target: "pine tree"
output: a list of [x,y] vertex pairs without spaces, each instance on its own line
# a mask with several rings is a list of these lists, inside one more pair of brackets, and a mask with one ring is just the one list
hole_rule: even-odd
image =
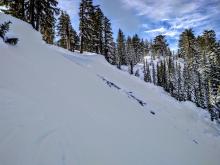
[[11,22],[9,21],[7,22],[6,22],[2,24],[0,24],[0,36],[3,40],[5,43],[12,45],[16,45],[18,41],[18,38],[11,38],[5,37],[5,35],[9,30]]
[[111,49],[109,49],[108,53],[109,51],[108,55],[109,63],[113,65],[116,65],[117,63],[117,49],[116,44],[117,43],[113,42],[111,44]]
[[149,65],[150,64],[146,63],[146,72],[144,74],[144,81],[146,82],[150,82],[151,83],[152,82],[151,78],[151,74]]
[[155,66],[153,62],[152,62],[151,66],[152,64],[152,74],[153,84],[156,85],[156,75]]
[[161,63],[160,61],[160,65],[158,61],[157,66],[157,84],[158,86],[162,86],[162,82],[161,73]]
[[[51,20],[51,18],[49,20],[48,17],[52,17],[53,17],[55,13],[56,15],[59,14],[59,10],[57,6],[58,5],[58,1],[56,0],[29,0],[27,4],[27,18],[29,22],[30,22],[34,29],[36,29],[38,32],[40,29],[42,24],[43,25],[48,25]],[[48,19],[45,19],[46,18]]]
[[162,56],[167,56],[168,54],[168,48],[167,48],[168,46],[165,36],[161,35],[157,35],[159,36],[156,36],[154,40],[154,44],[152,45],[155,52],[159,57]]
[[211,110],[212,118],[217,119],[218,119],[220,111],[219,105],[219,101],[220,83],[220,59],[219,61],[220,55],[220,48],[218,44],[217,43],[213,49],[215,50],[209,55],[210,64],[209,66],[210,74],[209,72],[210,88],[210,101],[212,108]]
[[13,1],[9,0],[5,0],[5,2],[3,2],[9,6],[9,10],[6,13],[13,15],[13,16],[18,18],[21,19],[25,20],[25,17],[26,5],[28,1],[26,0],[15,0]]
[[177,92],[176,97],[178,101],[184,101],[184,97],[183,86],[182,76],[182,72],[181,67],[179,62],[177,65],[176,63],[176,72],[177,76],[176,74],[177,78]]
[[187,29],[180,35],[179,44],[179,55],[180,57],[186,59],[184,60],[189,60],[190,63],[191,61],[191,60],[193,57],[193,52],[194,46],[193,46],[195,38],[194,33],[193,35],[193,30],[191,29]]
[[103,47],[104,55],[107,61],[111,63],[112,64],[116,64],[115,53],[115,44],[113,38],[113,34],[110,21],[107,17],[104,17],[104,25],[103,29],[104,33],[104,43]]
[[135,54],[133,45],[131,37],[130,36],[127,38],[126,45],[126,63],[129,67],[129,73],[131,74],[135,73],[133,71],[135,60],[134,56]]
[[168,58],[167,73],[167,79],[168,83],[167,81],[168,85],[167,83],[168,87],[168,91],[171,95],[172,97],[173,95],[174,87],[173,89],[174,85],[173,87],[174,81],[174,75],[175,69],[174,64],[173,57],[169,56]]
[[44,41],[46,41],[46,43],[51,44],[55,43],[54,42],[55,36],[55,29],[56,19],[54,15],[53,14],[52,12],[51,15],[46,15],[46,16],[45,20],[48,20],[46,21],[42,21],[40,27],[41,25],[41,29],[40,30]]
[[7,22],[6,22],[0,25],[0,37],[4,40],[5,39],[5,35],[9,30],[11,22],[9,21]]
[[150,45],[146,39],[144,43],[143,54],[142,60],[143,64],[143,73],[147,72],[146,71],[146,62],[145,57],[149,54],[150,50]]
[[134,50],[134,56],[133,54],[134,58],[134,62],[136,65],[139,61],[140,62],[141,51],[140,40],[139,36],[136,34],[132,37],[132,42]]
[[140,44],[139,51],[139,55],[137,63],[141,63],[140,62],[142,63],[144,61],[144,57],[145,57],[147,53],[147,49],[145,43],[143,39],[141,39]]
[[191,95],[192,91],[191,86],[191,81],[189,68],[186,62],[184,64],[183,72],[184,86],[184,90],[185,100],[192,101],[192,93]]
[[209,111],[211,114],[211,118],[212,120],[217,119],[218,114],[220,110],[217,111],[215,110],[220,108],[216,108],[217,93],[218,89],[218,85],[219,75],[218,69],[217,69],[220,63],[218,62],[218,58],[219,50],[215,51],[218,46],[216,39],[216,35],[214,31],[212,30],[204,30],[203,35],[198,37],[198,42],[203,55],[202,58],[202,67],[201,77],[203,84],[204,105],[204,107],[209,109]]
[[[199,60],[198,55],[199,53],[197,49],[196,39],[193,33],[193,30],[191,29],[187,29],[180,35],[179,44],[179,56],[185,60],[184,68],[183,71],[184,87],[184,91],[185,99],[191,101],[198,102],[198,89],[197,91],[198,83],[198,72],[197,74],[199,67]],[[197,55],[196,56],[196,57],[193,56]]]
[[97,6],[94,8],[94,12],[92,18],[92,24],[93,34],[94,32],[93,37],[93,50],[98,54],[103,54],[103,47],[104,43],[103,38],[104,22],[104,15],[102,11],[99,6]]
[[204,80],[200,72],[198,72],[198,76],[199,80],[198,85],[199,83],[199,106],[202,108],[207,108],[207,100],[206,102],[207,97],[205,96],[206,92],[205,89],[206,91]]
[[163,60],[162,71],[163,75],[162,76],[163,87],[165,91],[169,91],[168,90],[167,87],[168,89],[167,85],[168,87],[167,82],[167,71],[166,60],[165,59]]
[[60,46],[67,49],[71,51],[74,51],[76,47],[78,40],[77,34],[75,30],[73,28],[71,24],[71,21],[69,16],[66,12],[62,12],[61,15],[58,20],[59,20],[58,26],[57,27],[58,35],[60,38],[59,42],[58,40],[59,46]]
[[117,40],[117,66],[120,70],[121,69],[121,65],[125,65],[126,63],[126,59],[125,44],[125,37],[122,31],[121,30],[120,28],[119,30]]
[[201,80],[199,71],[200,67],[200,63],[201,55],[196,41],[193,41],[196,43],[193,43],[193,55],[191,65],[191,71],[192,77],[191,82],[192,80],[193,89],[194,101],[199,108],[200,106],[201,99],[200,97],[200,93],[202,89],[201,88],[201,84],[200,80]]
[[80,10],[79,14],[80,22],[79,28],[80,34],[79,33],[80,39],[80,53],[83,53],[83,51],[92,51],[93,47],[93,38],[92,38],[94,33],[93,24],[94,8],[92,0],[81,0],[80,6]]

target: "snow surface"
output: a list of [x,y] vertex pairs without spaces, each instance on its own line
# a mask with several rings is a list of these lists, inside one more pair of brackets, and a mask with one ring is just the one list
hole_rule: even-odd
[[[215,123],[210,122],[206,113],[189,102],[179,103],[160,88],[146,83],[139,79],[115,68],[107,63],[102,56],[89,53],[83,55],[72,53],[58,47],[47,45],[41,40],[40,34],[34,31],[30,25],[12,17],[0,13],[0,23],[9,20],[13,23],[10,31],[20,39],[18,45],[12,46],[5,44],[0,40],[0,165],[7,165],[209,165],[219,165],[220,159],[220,131]],[[140,101],[146,103],[141,106]]]

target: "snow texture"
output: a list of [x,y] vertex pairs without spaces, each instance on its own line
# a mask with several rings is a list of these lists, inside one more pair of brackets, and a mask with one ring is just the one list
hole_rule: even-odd
[[[83,54],[73,53],[58,47],[46,45],[41,39],[41,35],[33,30],[30,25],[10,16],[0,13],[0,23],[10,20],[12,23],[10,32],[20,39],[16,46],[7,45],[0,40],[0,165],[7,165],[163,165],[219,165],[220,159],[220,131],[218,125],[209,121],[207,113],[188,102],[178,102],[160,88],[144,82],[138,78],[117,69],[106,62],[103,56],[87,53]],[[144,102],[142,107],[138,102],[140,101]]]

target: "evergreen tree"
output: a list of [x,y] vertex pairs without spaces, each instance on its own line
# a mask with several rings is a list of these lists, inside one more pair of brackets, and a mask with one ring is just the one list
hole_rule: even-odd
[[143,54],[143,58],[142,56],[143,64],[144,65],[143,68],[144,68],[143,73],[147,72],[146,71],[146,62],[145,57],[149,54],[150,50],[150,46],[147,40],[146,39],[144,43]]
[[163,86],[165,91],[168,92],[169,92],[169,81],[168,80],[169,76],[168,72],[168,68],[166,59],[164,59],[163,68]]
[[152,74],[153,84],[156,85],[156,72],[154,63],[152,61]]
[[143,39],[141,39],[140,44],[139,50],[139,54],[137,63],[141,63],[140,62],[142,63],[144,61],[144,57],[145,57],[147,53],[147,49],[145,43]]
[[186,62],[184,64],[183,74],[184,84],[184,90],[185,100],[193,101],[192,100],[192,94],[191,96],[192,91],[191,87],[192,83],[191,85],[191,80],[189,70],[189,68]]
[[103,47],[104,43],[103,38],[104,38],[103,34],[104,28],[104,15],[102,11],[99,6],[96,6],[94,9],[94,11],[92,19],[92,24],[93,34],[94,32],[93,37],[93,50],[98,54],[103,54]]
[[180,35],[179,44],[179,55],[180,57],[185,59],[186,60],[191,60],[193,56],[193,52],[194,46],[193,46],[195,38],[194,33],[193,35],[193,30],[191,29],[187,29]]
[[167,73],[168,92],[172,95],[170,96],[173,96],[174,88],[174,84],[173,86],[174,82],[174,77],[175,69],[174,64],[173,57],[169,56],[168,58]]
[[7,22],[6,22],[2,24],[0,24],[0,36],[3,40],[5,43],[12,45],[16,45],[18,41],[18,38],[11,38],[5,37],[5,35],[9,30],[11,22],[9,21]]
[[126,59],[125,44],[125,37],[122,31],[121,30],[120,28],[119,30],[117,40],[117,66],[120,70],[121,69],[121,65],[125,65],[126,63]]
[[148,63],[146,63],[146,72],[144,74],[144,81],[147,82],[151,82],[149,83],[153,82],[151,80],[151,75],[150,68]]
[[[59,10],[57,6],[58,5],[58,1],[56,0],[29,0],[27,4],[27,16],[28,20],[34,28],[38,31],[41,29],[40,25],[48,25],[51,20],[53,19],[49,18],[51,19],[47,18],[51,16],[53,17],[55,13],[56,15],[59,14]],[[48,19],[45,19],[46,18]]]
[[220,104],[219,101],[220,83],[220,59],[219,61],[220,55],[220,48],[218,44],[216,44],[214,48],[214,50],[209,56],[210,63],[209,68],[210,71],[209,75],[210,91],[210,96],[211,110],[212,118],[217,119],[219,118],[220,111],[219,104]]
[[114,42],[112,42],[111,47],[111,49],[109,49],[108,57],[109,61],[110,64],[115,65],[117,64],[117,50],[116,43]]
[[[201,97],[200,99],[200,93],[202,89],[201,88],[200,75],[199,71],[200,67],[200,61],[201,55],[199,50],[198,47],[197,43],[193,43],[193,55],[191,65],[191,71],[192,77],[191,82],[192,80],[193,91],[194,101],[199,108],[200,106]],[[194,42],[196,42],[195,40]]]
[[107,17],[104,17],[104,25],[103,29],[104,33],[104,43],[103,47],[104,55],[107,61],[111,63],[111,64],[115,64],[116,63],[115,54],[115,44],[113,40],[113,34],[110,21]]
[[168,47],[167,49],[168,45],[167,42],[165,38],[165,36],[161,35],[157,35],[159,36],[156,36],[154,40],[154,44],[152,45],[155,52],[159,57],[162,56],[167,56],[168,54]]
[[0,25],[0,37],[4,40],[5,39],[5,35],[9,30],[11,22],[9,21],[7,22],[6,22]]
[[5,3],[7,3],[9,6],[9,11],[5,12],[8,13],[14,16],[15,17],[19,18],[24,20],[25,18],[25,14],[26,6],[25,8],[27,1],[28,0],[16,0],[12,1],[10,0],[6,0]]
[[80,34],[79,33],[80,39],[80,53],[83,53],[83,51],[92,51],[93,47],[93,38],[92,38],[94,33],[93,24],[94,12],[94,8],[92,0],[81,0],[80,6],[80,10],[79,14],[80,22],[79,28]]
[[40,30],[43,37],[43,40],[47,42],[45,43],[52,44],[54,43],[55,35],[55,29],[56,19],[53,13],[49,13],[51,14],[49,15],[50,14],[46,15],[45,20],[48,20],[46,21],[42,21],[40,27],[41,25],[41,29]]
[[78,41],[78,37],[76,32],[73,28],[71,24],[71,21],[69,16],[66,12],[62,12],[61,15],[58,20],[59,20],[58,26],[57,27],[58,35],[60,38],[59,42],[58,40],[59,46],[60,46],[67,49],[71,51],[74,51],[76,47]]
[[182,72],[181,67],[179,62],[177,65],[176,63],[176,72],[177,76],[176,74],[177,78],[177,90],[176,99],[179,101],[184,101],[184,97],[183,86],[182,76]]
[[134,55],[133,53],[134,58],[134,62],[136,65],[139,61],[140,63],[141,50],[140,43],[140,39],[138,35],[136,33],[132,38],[132,43],[134,50]]
[[135,63],[135,59],[134,55],[135,55],[134,49],[131,37],[130,36],[127,38],[126,45],[126,63],[129,67],[129,73],[132,74],[134,73],[133,70]]
[[161,71],[161,62],[160,65],[158,61],[157,66],[157,84],[158,86],[162,86],[162,82]]

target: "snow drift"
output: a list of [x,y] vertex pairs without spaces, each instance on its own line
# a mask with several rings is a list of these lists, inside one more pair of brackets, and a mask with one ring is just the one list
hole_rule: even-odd
[[[10,16],[0,13],[0,23],[10,20],[12,24],[10,34],[19,38],[19,43],[15,46],[10,46],[0,41],[0,165],[106,165],[208,165],[219,165],[220,159],[220,139],[218,127],[205,118],[206,114],[201,109],[197,108],[190,102],[180,103],[170,97],[160,88],[144,82],[117,69],[106,62],[102,56],[88,53],[83,55],[69,52],[63,49],[47,45],[41,40],[40,34],[34,31],[30,25]],[[139,101],[144,102],[142,106]]]

